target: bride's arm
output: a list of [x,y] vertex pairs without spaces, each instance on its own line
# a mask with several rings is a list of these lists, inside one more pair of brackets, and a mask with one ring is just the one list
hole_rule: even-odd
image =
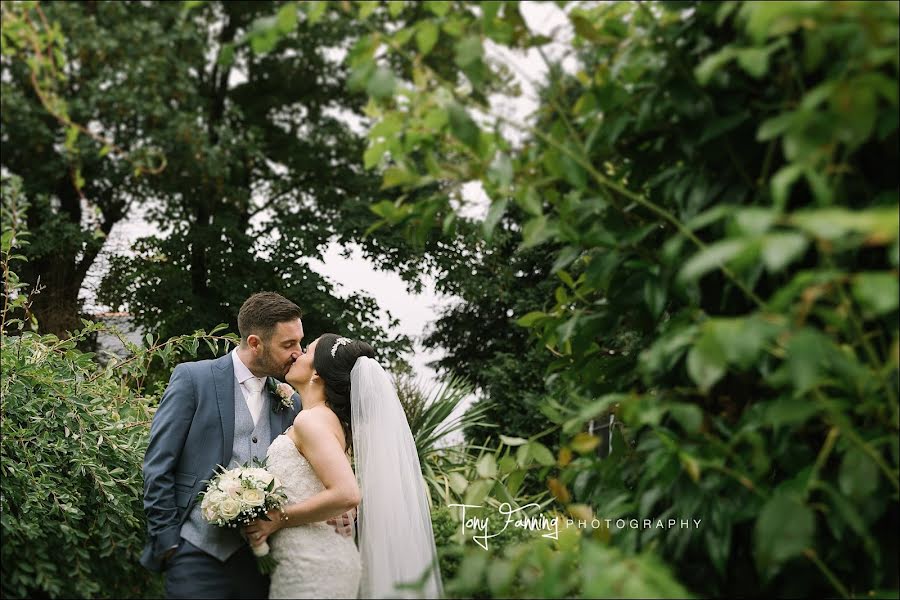
[[323,484],[325,489],[317,494],[301,502],[286,507],[285,511],[287,518],[279,521],[281,527],[291,527],[326,520],[340,515],[357,506],[360,500],[360,493],[355,476],[344,451],[328,423],[309,414],[306,418],[296,418],[294,429],[301,451],[308,461]]

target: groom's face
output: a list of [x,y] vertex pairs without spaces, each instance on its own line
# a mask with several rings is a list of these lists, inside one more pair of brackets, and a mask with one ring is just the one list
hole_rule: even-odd
[[283,379],[295,360],[301,353],[300,344],[303,337],[302,321],[298,320],[278,323],[268,340],[262,341],[259,345],[259,351],[256,355],[256,370],[263,372],[267,375]]

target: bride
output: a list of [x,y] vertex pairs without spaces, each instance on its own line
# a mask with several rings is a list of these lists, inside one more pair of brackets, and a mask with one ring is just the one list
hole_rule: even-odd
[[[286,374],[287,381],[300,393],[303,408],[287,431],[275,439],[268,450],[268,469],[282,480],[289,498],[284,514],[270,510],[270,521],[256,520],[243,530],[254,547],[271,538],[272,555],[278,562],[271,580],[269,598],[327,598],[440,597],[442,590],[427,498],[414,442],[403,409],[387,374],[373,358],[374,352],[369,344],[326,333],[311,343]],[[358,505],[358,545],[325,523]],[[351,455],[356,472],[351,467]]]

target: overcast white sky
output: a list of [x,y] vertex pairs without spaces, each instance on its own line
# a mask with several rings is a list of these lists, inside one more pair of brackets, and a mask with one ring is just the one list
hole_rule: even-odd
[[[351,258],[344,258],[341,254],[342,248],[333,243],[326,252],[324,261],[310,261],[314,269],[334,282],[338,293],[344,295],[356,292],[364,292],[374,297],[380,305],[401,321],[396,331],[407,334],[416,340],[416,351],[410,359],[417,373],[426,384],[435,382],[435,373],[425,364],[439,357],[439,352],[425,352],[419,342],[423,332],[436,317],[441,307],[453,302],[452,298],[437,295],[432,282],[428,282],[421,294],[411,294],[397,274],[378,270],[362,256],[358,248],[351,248]],[[493,98],[493,110],[509,118],[524,121],[536,107],[536,95],[532,82],[541,81],[546,71],[545,63],[537,51],[533,49],[525,53],[502,50],[488,41],[486,45],[486,58],[507,63],[519,79],[523,95],[515,99]],[[560,9],[552,2],[522,2],[522,14],[531,30],[551,37],[555,42],[544,46],[544,52],[553,60],[562,59],[567,70],[574,70],[573,58],[561,56],[568,42],[572,35],[568,21]],[[135,211],[129,219],[114,226],[103,253],[89,273],[81,293],[89,310],[100,312],[108,309],[93,303],[93,291],[104,271],[107,257],[112,254],[127,253],[135,239],[155,232],[154,227],[142,218],[142,211]],[[470,215],[485,214],[487,201],[476,182],[464,187],[464,192],[471,204],[465,212]]]

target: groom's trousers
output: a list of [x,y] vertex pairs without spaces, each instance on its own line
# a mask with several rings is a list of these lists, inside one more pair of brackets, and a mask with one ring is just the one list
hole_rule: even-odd
[[268,597],[269,585],[269,578],[259,572],[256,561],[249,546],[244,545],[223,563],[186,540],[182,539],[174,555],[167,561],[165,571],[165,590],[167,598],[263,599]]

